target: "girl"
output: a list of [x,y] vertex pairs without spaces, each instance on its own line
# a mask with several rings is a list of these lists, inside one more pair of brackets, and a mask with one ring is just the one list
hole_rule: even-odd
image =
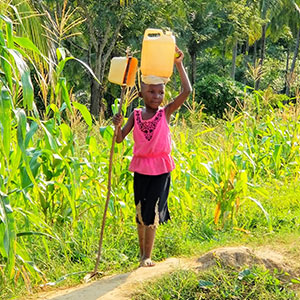
[[117,143],[121,142],[134,127],[133,133],[134,141],[133,158],[130,165],[129,170],[134,172],[134,194],[136,209],[136,217],[139,241],[141,262],[140,266],[150,267],[155,265],[151,259],[151,255],[154,243],[155,234],[158,224],[164,223],[170,219],[167,203],[170,183],[170,173],[175,167],[174,162],[171,156],[171,142],[170,131],[168,125],[171,114],[180,107],[190,94],[192,90],[189,80],[183,65],[183,53],[176,45],[176,55],[174,61],[180,76],[181,82],[181,90],[180,94],[164,107],[160,108],[160,106],[163,101],[165,93],[165,84],[168,79],[154,76],[142,77],[141,89],[140,94],[144,101],[145,107],[141,109],[136,109],[129,117],[125,126],[121,129],[123,118],[120,114],[113,117],[113,124],[118,128],[117,133]]

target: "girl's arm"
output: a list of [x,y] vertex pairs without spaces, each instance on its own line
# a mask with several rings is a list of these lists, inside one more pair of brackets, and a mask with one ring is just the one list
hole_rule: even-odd
[[181,106],[188,97],[192,91],[192,88],[188,77],[183,65],[183,59],[184,55],[182,51],[176,46],[176,52],[177,56],[175,59],[175,64],[180,76],[181,82],[181,91],[179,95],[171,102],[166,105],[165,110],[167,121],[169,122],[171,114]]
[[114,115],[113,118],[113,123],[117,129],[116,140],[117,143],[121,143],[128,134],[132,129],[134,124],[134,113],[132,112],[129,117],[124,127],[121,130],[121,126],[123,121],[123,116],[121,115]]

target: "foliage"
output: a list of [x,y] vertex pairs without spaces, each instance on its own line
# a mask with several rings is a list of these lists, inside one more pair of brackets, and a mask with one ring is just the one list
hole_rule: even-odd
[[237,83],[233,81],[229,78],[219,76],[214,74],[211,74],[204,77],[195,84],[195,97],[197,101],[204,104],[204,112],[214,115],[219,118],[223,117],[225,110],[229,109],[229,105],[233,107],[237,107],[237,101],[241,101],[244,94],[243,93],[242,85]]
[[[0,161],[1,178],[0,185],[1,190],[0,231],[0,250],[5,269],[5,282],[19,279],[20,274],[29,286],[31,278],[35,281],[43,280],[43,274],[31,259],[28,248],[22,246],[24,237],[41,236],[44,242],[46,236],[60,242],[51,229],[50,225],[54,222],[59,222],[69,217],[75,224],[77,215],[75,200],[80,197],[81,191],[76,189],[76,175],[71,170],[78,169],[78,160],[66,157],[73,154],[73,135],[69,125],[62,121],[61,112],[73,116],[76,107],[91,128],[92,120],[87,110],[78,103],[74,102],[72,108],[68,90],[66,86],[66,79],[60,76],[64,65],[71,57],[65,58],[61,50],[57,52],[59,60],[56,72],[56,85],[53,94],[60,108],[53,103],[47,107],[47,111],[53,110],[54,117],[45,121],[40,120],[33,98],[33,86],[27,61],[31,62],[33,67],[37,69],[24,49],[33,51],[42,57],[44,56],[33,43],[27,38],[14,35],[13,21],[1,14],[0,25],[0,50],[1,72],[0,117],[1,139],[0,150],[1,154]],[[16,224],[22,219],[26,220],[19,228]],[[45,249],[49,258],[49,250],[46,244]],[[65,108],[69,109],[69,113],[64,112]]]

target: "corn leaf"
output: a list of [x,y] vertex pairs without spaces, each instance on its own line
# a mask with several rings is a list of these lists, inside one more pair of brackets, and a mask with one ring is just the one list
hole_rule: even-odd
[[0,191],[0,211],[1,217],[4,221],[4,232],[3,243],[5,251],[7,258],[6,271],[8,275],[9,278],[12,279],[14,275],[15,259],[16,242],[15,225],[13,214],[13,211],[10,204],[8,196]]
[[92,119],[91,115],[86,106],[77,102],[72,102],[72,104],[75,108],[79,110],[83,117],[85,121],[89,127],[90,129],[92,126]]
[[0,100],[0,128],[2,129],[0,133],[2,133],[2,141],[5,155],[8,158],[10,150],[11,134],[11,99],[10,95],[7,90],[3,87],[1,91]]
[[13,57],[15,61],[17,67],[21,76],[21,79],[23,91],[23,98],[24,106],[31,110],[33,106],[34,95],[32,82],[30,76],[30,71],[26,63],[20,53],[16,50],[7,48],[7,50]]
[[62,98],[66,104],[71,113],[73,114],[73,112],[71,106],[71,102],[68,90],[66,86],[66,79],[64,77],[60,77],[58,83],[58,90],[61,91],[62,97]]

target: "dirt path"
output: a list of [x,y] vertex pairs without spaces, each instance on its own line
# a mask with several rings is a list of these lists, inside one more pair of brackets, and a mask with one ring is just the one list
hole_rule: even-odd
[[300,276],[300,260],[298,254],[297,257],[286,256],[270,247],[270,248],[265,247],[254,250],[250,248],[241,246],[242,247],[226,247],[213,250],[197,258],[170,258],[162,262],[156,264],[156,266],[151,268],[139,268],[131,272],[123,274],[105,277],[97,281],[87,284],[83,284],[79,286],[69,289],[40,294],[36,299],[50,300],[95,300],[99,299],[104,300],[128,300],[133,292],[146,280],[155,279],[163,275],[171,272],[177,269],[195,269],[199,271],[206,269],[216,264],[216,260],[220,262],[224,265],[238,266],[258,264],[263,264],[269,269],[276,269],[284,271],[295,276]]
[[157,263],[155,267],[145,268],[139,268],[129,273],[105,277],[97,281],[90,283],[81,285],[71,289],[63,290],[58,292],[56,291],[45,294],[41,294],[37,299],[50,300],[94,300],[98,299],[105,300],[110,300],[114,299],[121,300],[130,299],[130,295],[137,287],[139,285],[145,281],[151,279],[158,277],[177,269],[197,267],[197,259],[170,258],[162,262]]

